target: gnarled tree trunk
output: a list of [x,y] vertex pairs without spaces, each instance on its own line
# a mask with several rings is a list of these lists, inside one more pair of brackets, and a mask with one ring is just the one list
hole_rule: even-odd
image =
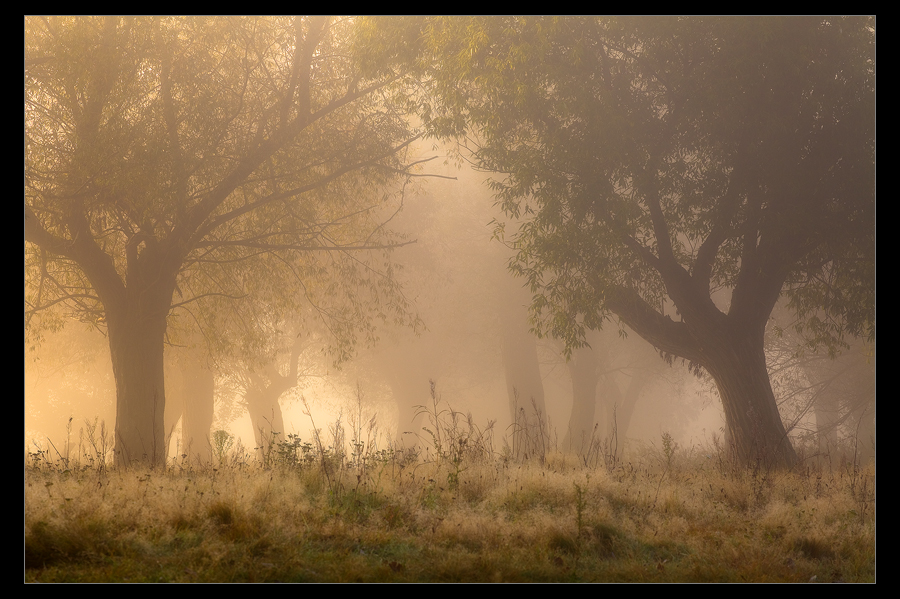
[[763,343],[754,339],[752,335],[721,335],[707,340],[703,365],[713,377],[721,398],[736,457],[743,463],[769,466],[794,465],[797,458],[780,416],[767,369]]
[[669,295],[675,298],[682,317],[682,322],[676,322],[652,308],[632,291],[621,289],[611,296],[610,306],[628,326],[660,350],[689,360],[694,368],[702,367],[712,376],[717,387],[725,414],[732,447],[738,460],[747,465],[760,464],[770,467],[791,467],[797,463],[797,457],[781,419],[767,369],[764,347],[765,326],[780,289],[777,276],[766,285],[749,283],[737,286],[732,296],[732,304],[727,314],[721,312],[704,292],[684,274],[674,280],[669,288]]

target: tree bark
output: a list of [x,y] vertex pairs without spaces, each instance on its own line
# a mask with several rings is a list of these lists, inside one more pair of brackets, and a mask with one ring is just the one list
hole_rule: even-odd
[[134,234],[125,247],[126,269],[124,281],[111,258],[91,239],[90,229],[84,216],[73,212],[66,225],[76,233],[72,242],[55,236],[42,228],[33,215],[26,215],[26,239],[76,262],[89,280],[105,310],[112,367],[116,383],[117,405],[114,455],[116,465],[123,466],[144,462],[153,466],[164,465],[166,456],[164,419],[165,403],[164,374],[164,341],[168,314],[182,255],[179,249],[171,244],[163,246],[147,233]]
[[[99,294],[106,310],[111,357],[117,392],[116,441],[115,457],[117,465],[128,466],[137,462],[145,462],[153,466],[164,465],[167,455],[165,423],[164,342],[168,316],[181,257],[169,247],[165,248],[148,235],[141,233],[134,236],[126,247],[127,268],[124,287],[114,271],[99,272],[91,281]],[[117,287],[117,293],[100,291]]]
[[757,464],[768,467],[779,466],[793,466],[798,460],[781,419],[767,369],[762,340],[756,343],[752,338],[722,335],[718,340],[709,339],[703,364],[715,381],[723,406],[735,453],[739,461],[746,464]]
[[116,318],[109,309],[109,341],[113,370],[116,382],[117,403],[115,437],[115,460],[117,465],[128,466],[143,462],[153,466],[164,464],[166,457],[166,434],[164,428],[165,399],[163,357],[166,310],[156,316],[132,312]]
[[798,459],[780,417],[768,374],[764,349],[765,326],[780,287],[774,284],[767,285],[770,297],[765,297],[766,286],[760,285],[761,291],[743,291],[739,288],[733,292],[732,305],[727,315],[719,311],[708,296],[694,289],[695,282],[674,281],[669,287],[669,295],[675,298],[683,319],[678,323],[654,310],[633,291],[620,289],[610,296],[609,306],[629,327],[660,350],[690,361],[693,368],[702,367],[713,377],[719,393],[736,457],[744,464],[762,464],[775,467],[792,467]]

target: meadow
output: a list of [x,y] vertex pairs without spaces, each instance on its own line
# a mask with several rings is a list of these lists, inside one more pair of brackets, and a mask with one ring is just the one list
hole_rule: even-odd
[[875,467],[856,465],[851,457],[819,456],[790,472],[735,465],[721,442],[683,449],[665,432],[657,442],[631,447],[623,454],[609,441],[593,443],[581,456],[559,453],[545,438],[513,440],[435,403],[429,410],[418,448],[378,448],[372,422],[346,430],[339,420],[307,441],[294,436],[269,444],[262,454],[235,447],[225,433],[214,435],[215,459],[204,467],[183,459],[162,468],[116,468],[108,464],[110,439],[97,425],[87,425],[66,455],[50,446],[28,452],[25,468],[25,582],[875,582]]

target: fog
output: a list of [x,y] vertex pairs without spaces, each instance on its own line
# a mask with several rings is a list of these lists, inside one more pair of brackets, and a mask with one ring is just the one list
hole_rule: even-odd
[[[532,294],[506,268],[513,252],[495,233],[500,214],[485,183],[488,174],[434,159],[416,185],[403,190],[402,210],[389,218],[389,225],[415,242],[394,250],[395,275],[422,325],[419,330],[378,322],[376,342],[358,342],[353,358],[337,364],[325,352],[328,334],[300,329],[277,340],[276,363],[265,366],[207,356],[199,370],[187,370],[185,348],[172,344],[166,350],[167,423],[170,460],[187,454],[184,412],[191,408],[209,440],[216,431],[227,431],[248,456],[265,443],[266,431],[255,430],[265,421],[276,442],[294,436],[312,442],[314,427],[327,442],[334,442],[334,423],[343,424],[347,446],[357,435],[380,448],[426,444],[429,421],[422,408],[456,411],[493,435],[495,450],[515,450],[515,434],[525,420],[514,425],[513,402],[522,418],[542,420],[551,450],[583,452],[594,442],[614,443],[618,452],[656,446],[667,433],[682,447],[703,447],[725,436],[725,420],[715,387],[708,376],[692,374],[679,359],[667,364],[653,347],[613,318],[602,331],[591,331],[586,338],[591,347],[576,350],[567,360],[562,341],[535,337],[527,313]],[[42,450],[62,454],[89,437],[112,432],[115,421],[115,387],[103,325],[74,322],[45,337],[39,347],[25,349],[26,451]],[[847,406],[833,405],[828,413],[814,400],[818,390],[797,363],[779,366],[773,381],[783,400],[781,408],[792,421],[794,438],[816,439],[817,419],[830,426],[827,436],[834,445],[854,425]],[[247,397],[255,381],[275,394],[252,419]],[[201,391],[185,389],[205,376],[214,387],[214,410],[200,404]],[[297,376],[278,394],[270,383],[288,373],[294,360]],[[783,345],[770,347],[770,364],[791,351]],[[864,381],[872,381],[873,360],[862,365]],[[422,154],[443,157],[440,149]],[[505,221],[507,234],[517,224]]]
[[[283,412],[282,439],[291,433],[310,441],[313,425],[324,432],[338,420],[351,432],[362,419],[379,446],[419,444],[427,421],[415,406],[431,406],[438,399],[443,407],[471,416],[477,426],[492,429],[497,450],[512,439],[511,396],[530,418],[537,410],[546,421],[552,447],[576,449],[592,436],[609,436],[615,419],[621,444],[656,443],[665,431],[684,444],[698,443],[725,425],[711,385],[690,375],[681,364],[667,365],[648,344],[632,333],[623,338],[616,320],[589,338],[593,350],[581,350],[567,363],[562,342],[534,337],[528,319],[529,290],[506,270],[512,250],[494,237],[494,220],[501,217],[484,182],[489,175],[433,160],[419,184],[404,191],[402,209],[389,223],[416,242],[395,250],[393,260],[403,268],[396,274],[423,325],[420,332],[381,323],[375,344],[359,343],[354,358],[336,366],[313,340],[302,352],[296,386],[284,390],[278,401]],[[60,332],[47,336],[39,348],[25,351],[26,446],[63,453],[66,442],[74,445],[92,424],[112,432],[115,420],[115,387],[103,327],[69,322]],[[228,370],[228,360],[214,365],[215,410],[210,431],[227,430],[249,451],[258,444],[243,396],[241,373]],[[167,427],[171,429],[170,458],[181,453],[183,420],[176,420],[184,402],[179,393],[178,347],[167,348]],[[573,407],[573,364],[578,360],[590,362],[596,407],[580,431],[570,431]],[[625,397],[631,381],[641,381],[633,397]],[[281,355],[281,372],[288,367]]]
[[207,582],[739,581],[850,582],[874,580],[876,519],[875,406],[875,17],[792,18],[491,16],[34,16],[25,18],[24,392],[26,581],[77,580]]

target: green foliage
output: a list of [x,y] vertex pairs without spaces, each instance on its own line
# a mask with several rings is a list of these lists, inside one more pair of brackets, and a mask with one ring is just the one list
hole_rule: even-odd
[[[665,326],[652,317],[664,300],[673,302],[686,322],[692,317],[691,304],[720,289],[733,289],[731,313],[747,310],[747,320],[772,307],[782,289],[788,294],[810,346],[840,347],[844,334],[874,336],[874,19],[863,17],[791,18],[603,17],[481,17],[371,18],[361,27],[371,51],[366,65],[376,74],[386,64],[403,65],[424,77],[418,110],[432,135],[458,137],[476,167],[495,173],[491,186],[504,213],[523,222],[518,231],[497,230],[518,252],[511,268],[529,281],[535,296],[532,308],[537,328],[576,346],[583,342],[584,330],[597,328],[614,312],[662,330]],[[692,360],[689,350],[657,333],[655,344]]]
[[[278,321],[304,304],[307,327],[327,330],[334,359],[346,360],[356,343],[375,341],[377,322],[415,323],[396,283],[390,249],[404,242],[381,225],[400,207],[394,184],[404,173],[408,144],[415,134],[379,93],[386,80],[371,80],[363,87],[349,49],[355,24],[352,19],[269,17],[30,17],[25,20],[26,315],[34,328],[58,326],[54,313],[105,327],[104,314],[118,302],[121,288],[136,290],[145,278],[143,268],[176,269],[169,323],[174,342],[180,330],[203,328],[207,345],[225,355],[256,356],[267,350],[265,332],[247,323]],[[152,294],[166,293],[168,275],[147,281]],[[150,264],[158,254],[172,263]],[[47,311],[39,322],[31,317]]]

